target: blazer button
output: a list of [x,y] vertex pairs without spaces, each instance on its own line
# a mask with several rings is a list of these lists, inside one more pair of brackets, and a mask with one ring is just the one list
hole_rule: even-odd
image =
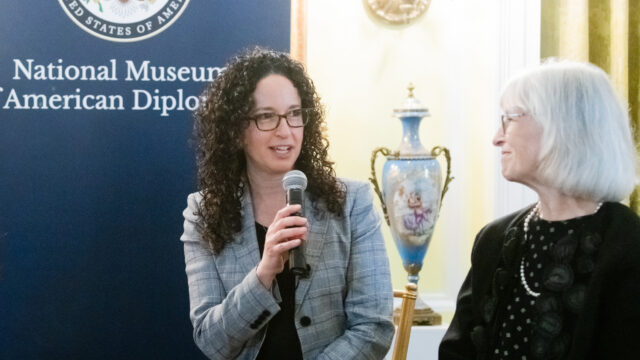
[[307,316],[302,316],[300,319],[300,324],[304,327],[306,327],[310,325],[311,323],[311,319]]

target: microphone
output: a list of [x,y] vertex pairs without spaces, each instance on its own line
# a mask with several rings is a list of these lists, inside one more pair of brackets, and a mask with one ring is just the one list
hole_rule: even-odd
[[[282,181],[283,187],[286,193],[286,201],[287,205],[292,205],[297,204],[301,205],[301,210],[291,215],[292,216],[303,216],[304,204],[304,191],[307,185],[307,179],[304,173],[298,170],[293,170],[286,173]],[[304,255],[302,246],[298,246],[298,247],[291,249],[289,253],[289,269],[294,275],[305,278],[309,276],[310,268],[306,262]]]

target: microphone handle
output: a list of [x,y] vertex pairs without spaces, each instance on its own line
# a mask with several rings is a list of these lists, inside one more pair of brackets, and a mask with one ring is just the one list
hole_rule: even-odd
[[309,273],[309,268],[307,264],[304,256],[303,251],[300,246],[299,246],[289,251],[289,269],[294,275],[299,276],[304,278],[308,277]]
[[[307,265],[303,250],[303,246],[298,246],[290,250],[289,255],[289,268],[292,273],[297,276],[305,278],[309,276],[309,266]],[[291,205],[294,204],[298,204],[304,206],[303,201],[303,191],[299,189],[289,189],[287,192],[287,204]],[[302,210],[292,214],[291,216],[303,216]]]

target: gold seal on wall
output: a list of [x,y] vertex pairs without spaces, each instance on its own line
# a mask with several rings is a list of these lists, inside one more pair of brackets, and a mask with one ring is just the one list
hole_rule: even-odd
[[58,0],[66,13],[80,28],[97,37],[106,40],[120,42],[133,42],[151,38],[171,26],[180,16],[187,7],[189,0],[120,0],[116,1],[108,0]]
[[420,16],[428,10],[431,0],[363,0],[365,7],[374,15],[384,21],[391,24],[407,24]]

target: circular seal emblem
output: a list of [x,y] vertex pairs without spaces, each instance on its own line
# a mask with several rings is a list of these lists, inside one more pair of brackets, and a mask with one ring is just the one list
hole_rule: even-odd
[[365,6],[372,14],[386,22],[394,25],[401,24],[406,24],[419,17],[428,10],[431,0],[394,1],[382,0],[363,0]]
[[97,37],[107,40],[121,42],[131,42],[146,39],[154,36],[167,28],[177,20],[188,5],[189,0],[59,0],[60,4],[70,18],[82,29]]

